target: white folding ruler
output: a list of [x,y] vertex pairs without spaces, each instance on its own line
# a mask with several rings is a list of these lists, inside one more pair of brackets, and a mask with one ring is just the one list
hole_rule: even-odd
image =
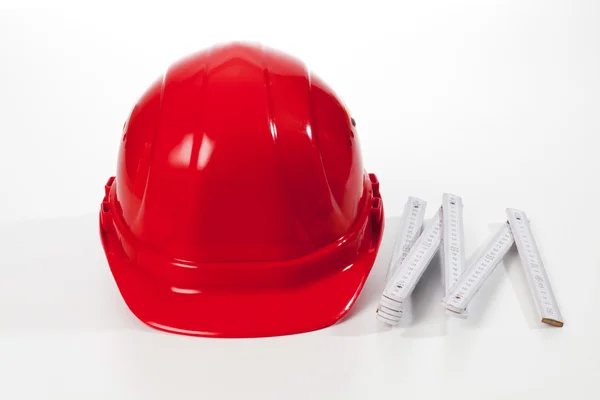
[[408,299],[416,285],[439,248],[441,240],[442,222],[442,211],[441,207],[428,224],[401,264],[388,281],[381,298],[380,305],[377,311],[377,319],[390,325],[397,325],[402,318],[404,302]]
[[[463,206],[461,197],[448,193],[444,193],[442,206],[443,216],[443,232],[441,248],[443,274],[445,290],[445,294],[447,294],[463,272],[465,267],[464,254]],[[467,310],[457,313],[447,310],[446,313],[455,316],[467,318]]]
[[402,263],[420,235],[427,203],[423,200],[412,196],[408,198],[403,210],[399,229],[394,246],[391,260],[388,269],[386,280],[390,278]]
[[513,245],[514,241],[510,226],[506,222],[502,228],[498,231],[490,242],[486,245],[485,249],[479,257],[460,277],[447,293],[442,302],[446,309],[456,313],[462,313],[466,310],[466,306],[479,290],[495,268]]
[[487,246],[481,256],[462,274],[457,282],[446,295],[442,302],[446,309],[458,313],[463,312],[468,304],[515,242],[519,254],[542,322],[554,326],[563,327],[563,320],[553,293],[529,224],[529,220],[524,212],[513,209],[507,209],[508,221],[498,232]]
[[554,326],[563,327],[563,320],[555,298],[547,275],[536,243],[531,230],[528,218],[524,212],[514,209],[507,209],[508,221],[511,227],[514,238],[525,272],[535,302],[542,322]]

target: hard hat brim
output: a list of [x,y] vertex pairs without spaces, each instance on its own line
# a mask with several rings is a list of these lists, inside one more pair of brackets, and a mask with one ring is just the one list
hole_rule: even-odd
[[111,218],[104,202],[100,211],[100,234],[109,265],[122,297],[133,314],[140,320],[151,327],[168,332],[196,336],[232,338],[267,337],[303,333],[331,326],[345,316],[356,301],[373,266],[380,244],[384,226],[383,207],[379,198],[374,202],[378,205],[368,214],[365,226],[372,228],[372,233],[364,236],[365,244],[351,262],[341,261],[344,265],[331,266],[333,272],[301,284],[261,288],[254,290],[236,288],[205,291],[175,288],[149,273],[139,261],[128,256],[113,224],[108,222]]
[[168,332],[196,336],[223,337],[262,337],[286,335],[313,331],[332,325],[345,316],[356,300],[364,284],[373,264],[376,252],[372,251],[338,273],[300,287],[256,292],[237,291],[214,293],[176,293],[169,287],[162,287],[141,274],[138,269],[114,259],[110,264],[113,275],[122,296],[132,313],[143,322],[154,328]]

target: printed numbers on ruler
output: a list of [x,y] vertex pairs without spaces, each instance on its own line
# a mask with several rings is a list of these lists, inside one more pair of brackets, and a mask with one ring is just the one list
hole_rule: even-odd
[[437,251],[441,240],[441,209],[436,214],[431,220],[429,225],[417,240],[404,261],[389,282],[383,295],[398,301],[404,301],[410,294],[426,268]]
[[542,322],[559,327],[563,325],[562,317],[557,304],[536,243],[529,225],[529,220],[524,212],[514,209],[507,209],[507,214],[513,233],[519,254],[535,301],[542,320]]
[[404,260],[420,234],[427,202],[415,197],[409,197],[404,207],[401,219],[400,227],[396,241],[394,245],[392,257],[388,269],[388,279],[392,276]]
[[446,272],[445,278],[446,280],[446,288],[449,289],[456,282],[463,271],[464,267],[462,216],[462,201],[460,197],[450,194],[444,194],[443,206],[444,238],[444,265]]
[[443,301],[446,308],[454,312],[464,312],[468,303],[474,296],[502,259],[506,254],[514,242],[510,227],[507,222],[497,233],[478,260],[473,265],[469,267],[447,294]]

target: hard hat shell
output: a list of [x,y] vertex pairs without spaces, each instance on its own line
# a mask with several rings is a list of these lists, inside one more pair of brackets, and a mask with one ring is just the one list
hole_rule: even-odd
[[223,337],[253,337],[282,335],[310,331],[329,326],[343,317],[354,303],[374,263],[383,231],[383,206],[376,177],[364,171],[354,121],[333,91],[298,60],[275,50],[251,44],[233,43],[202,50],[171,65],[160,79],[154,82],[138,101],[125,124],[118,158],[117,175],[108,180],[100,212],[101,238],[113,276],[128,307],[142,321],[155,328],[181,334]]

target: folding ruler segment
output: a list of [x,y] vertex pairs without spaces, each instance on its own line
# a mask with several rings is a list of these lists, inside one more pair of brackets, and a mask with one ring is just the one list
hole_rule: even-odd
[[394,246],[392,255],[389,266],[386,280],[390,278],[402,263],[420,235],[425,213],[427,202],[416,197],[410,196],[405,204],[402,214],[400,226]]
[[376,316],[378,320],[389,325],[397,325],[400,321],[403,315],[403,309],[398,310],[394,310],[385,306],[384,304],[380,304],[379,308],[377,310]]
[[522,262],[528,282],[542,322],[553,326],[562,327],[564,323],[547,275],[526,214],[522,211],[514,209],[507,209],[508,221],[511,227],[518,252]]
[[[448,294],[449,290],[456,282],[464,271],[465,267],[464,252],[463,204],[461,197],[448,193],[444,193],[442,206],[443,216],[443,232],[441,249],[445,294]],[[447,314],[464,318],[468,317],[466,310],[461,313],[457,313],[447,310]]]
[[451,288],[442,301],[442,304],[449,310],[458,313],[464,312],[468,304],[479,290],[487,279],[509,250],[514,243],[513,236],[509,224],[505,223],[502,228],[498,231],[477,260],[461,275],[459,279]]
[[382,296],[382,304],[384,303],[394,310],[401,310],[403,303],[410,295],[437,251],[441,241],[442,217],[440,208],[419,237],[398,269],[388,282]]

